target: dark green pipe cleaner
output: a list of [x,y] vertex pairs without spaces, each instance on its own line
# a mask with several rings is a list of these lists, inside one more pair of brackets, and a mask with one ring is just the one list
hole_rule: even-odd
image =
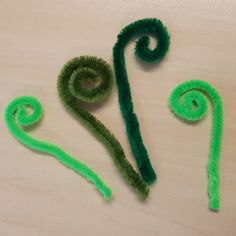
[[[15,99],[9,103],[5,111],[5,121],[7,125],[9,130],[15,138],[25,145],[34,150],[49,154],[53,156],[65,166],[72,169],[76,172],[85,177],[87,180],[92,182],[95,186],[103,195],[106,200],[109,200],[111,196],[111,191],[103,182],[98,176],[97,174],[84,164],[75,159],[68,154],[64,152],[61,148],[57,146],[34,138],[25,133],[24,127],[31,127],[39,122],[42,116],[43,112],[42,107],[40,103],[36,98],[29,96],[23,96]],[[32,110],[29,113],[29,107]]]
[[219,171],[219,167],[221,144],[223,124],[223,109],[221,96],[219,94],[211,85],[204,81],[198,80],[192,80],[181,84],[176,87],[173,91],[170,97],[169,103],[171,108],[176,115],[181,118],[188,121],[193,122],[201,120],[206,114],[207,110],[207,101],[204,95],[209,98],[213,107],[213,119],[211,139],[210,150],[208,165],[208,176],[209,180],[208,184],[209,204],[210,209],[214,211],[218,211],[220,207],[219,186],[220,180]]
[[[117,41],[113,49],[113,58],[119,97],[120,108],[125,121],[127,134],[133,154],[136,160],[137,165],[143,178],[148,184],[152,184],[156,179],[156,175],[149,159],[147,150],[142,140],[137,116],[134,112],[130,86],[127,73],[125,61],[125,48],[132,38],[139,36],[141,36],[136,43],[135,52],[136,56],[142,60],[150,63],[160,61],[165,55],[169,47],[169,39],[170,37],[166,28],[159,19],[146,18],[148,19],[138,20],[123,28],[117,38]],[[150,39],[149,35],[156,37],[158,41],[157,46],[153,50],[149,49],[149,45]]]
[[[98,120],[80,105],[83,103],[89,103],[100,102],[110,94],[113,84],[112,72],[108,63],[101,59],[90,56],[82,56],[77,58],[72,59],[65,64],[59,75],[57,84],[59,95],[64,105],[70,113],[71,113],[78,119],[97,137],[99,141],[103,143],[110,153],[118,169],[127,182],[133,187],[142,198],[146,198],[149,191],[148,187],[137,172],[133,168],[126,158],[123,150],[119,142],[109,130]],[[86,82],[93,86],[89,88],[85,86]]]

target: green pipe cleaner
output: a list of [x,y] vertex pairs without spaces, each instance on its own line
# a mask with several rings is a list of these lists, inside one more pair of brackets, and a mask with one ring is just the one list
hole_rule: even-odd
[[[61,149],[57,146],[34,138],[25,133],[23,127],[29,127],[38,123],[42,116],[43,112],[42,107],[40,103],[36,98],[28,96],[23,96],[15,99],[10,102],[7,107],[5,111],[5,121],[7,125],[9,130],[17,140],[32,149],[35,150],[52,155],[65,166],[72,169],[76,172],[85,177],[89,181],[93,183],[97,189],[97,190],[101,192],[106,200],[109,200],[111,196],[111,191],[103,182],[98,176],[97,174],[84,164],[75,159]],[[29,114],[29,107],[32,110]]]
[[[77,58],[72,59],[65,64],[58,77],[57,85],[60,98],[67,110],[71,113],[85,125],[109,151],[113,159],[116,166],[127,182],[127,183],[131,185],[143,199],[147,197],[149,191],[148,187],[137,172],[133,168],[126,158],[124,151],[121,145],[112,133],[98,120],[86,110],[82,106],[83,103],[93,103],[100,102],[109,96],[113,85],[112,71],[108,63],[101,59],[89,56],[82,56]],[[85,82],[90,83],[90,87],[85,87]]]
[[206,95],[210,100],[213,107],[213,123],[211,139],[210,152],[208,166],[208,176],[209,180],[208,184],[209,204],[210,209],[214,211],[218,211],[220,207],[219,192],[219,184],[220,180],[219,171],[219,167],[221,144],[222,133],[223,125],[223,111],[222,102],[221,98],[219,94],[211,85],[206,82],[199,80],[192,80],[187,82],[186,82],[179,85],[174,89],[170,97],[169,103],[171,108],[175,114],[185,120],[192,122],[201,120],[206,114],[207,110],[207,99],[202,95]]
[[[125,121],[127,134],[131,148],[133,154],[140,172],[143,178],[148,184],[152,184],[156,179],[156,175],[149,160],[148,153],[143,143],[139,127],[139,124],[137,116],[134,112],[130,86],[127,73],[124,52],[127,45],[134,37],[141,36],[136,43],[135,53],[138,58],[146,62],[158,62],[164,57],[169,47],[169,35],[167,30],[160,20],[156,19],[148,18],[140,20],[134,22],[122,29],[117,38],[117,41],[113,49],[113,58],[117,84],[118,88],[119,100],[121,112]],[[150,37],[147,35],[152,35],[158,39],[157,46],[153,50],[149,49]]]

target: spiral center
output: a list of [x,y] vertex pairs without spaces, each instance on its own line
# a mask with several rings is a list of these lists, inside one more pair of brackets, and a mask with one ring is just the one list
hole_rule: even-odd
[[90,56],[83,56],[71,59],[64,67],[59,76],[58,81],[58,88],[60,96],[66,101],[80,102],[89,103],[100,102],[109,96],[113,85],[113,77],[111,69],[108,63],[102,59]]

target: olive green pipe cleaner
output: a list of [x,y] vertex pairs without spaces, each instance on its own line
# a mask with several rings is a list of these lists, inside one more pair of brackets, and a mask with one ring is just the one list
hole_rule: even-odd
[[[169,35],[167,30],[160,20],[156,19],[148,18],[146,19],[138,20],[123,28],[117,38],[117,41],[113,49],[113,57],[116,79],[118,88],[119,100],[121,112],[125,121],[127,134],[133,155],[134,155],[137,165],[143,178],[148,184],[152,184],[156,179],[156,175],[149,160],[148,153],[143,143],[139,127],[139,124],[137,116],[134,111],[129,82],[126,67],[124,51],[128,43],[135,37],[140,36],[140,37],[136,43],[135,53],[138,58],[148,63],[160,61],[165,55],[169,47]],[[157,46],[153,50],[149,49],[150,38],[148,35],[154,36],[158,41]]]
[[186,82],[179,85],[174,89],[170,97],[169,103],[171,108],[175,114],[185,120],[193,122],[200,120],[206,115],[207,109],[207,99],[202,95],[206,95],[210,100],[213,107],[213,122],[211,139],[210,152],[208,166],[208,176],[209,180],[208,184],[209,204],[210,209],[214,211],[218,211],[220,206],[219,193],[219,182],[220,178],[219,173],[219,163],[220,157],[221,143],[223,124],[223,110],[221,97],[215,89],[211,85],[206,82],[199,80],[193,80]]
[[[109,130],[98,120],[84,108],[80,105],[84,103],[91,103],[100,102],[110,94],[113,84],[112,72],[108,63],[101,59],[90,56],[82,56],[77,58],[72,59],[65,64],[59,75],[57,84],[59,95],[64,105],[70,113],[71,113],[78,119],[97,137],[99,141],[103,143],[110,153],[118,169],[126,180],[137,192],[141,198],[146,198],[149,190],[148,187],[137,172],[133,168],[126,158],[123,150],[119,142]],[[85,86],[85,82],[90,84],[89,88]]]
[[[36,98],[28,96],[23,96],[17,98],[10,102],[5,111],[5,121],[7,125],[9,130],[17,140],[32,149],[52,155],[65,166],[72,169],[83,176],[88,180],[92,182],[95,186],[103,195],[106,200],[109,200],[111,196],[111,191],[103,182],[97,175],[95,172],[94,172],[84,164],[75,159],[68,154],[63,151],[62,149],[55,145],[51,144],[45,142],[34,138],[25,133],[22,127],[29,127],[38,123],[42,116],[43,111],[40,102]],[[29,114],[29,107],[32,110]]]

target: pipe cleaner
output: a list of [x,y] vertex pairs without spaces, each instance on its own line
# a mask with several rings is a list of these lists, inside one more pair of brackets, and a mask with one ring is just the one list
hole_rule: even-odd
[[[72,169],[76,172],[85,177],[89,181],[93,183],[97,189],[97,190],[101,192],[106,200],[109,200],[111,196],[111,191],[98,176],[97,174],[84,164],[74,158],[65,152],[57,146],[34,138],[25,133],[23,128],[28,126],[29,127],[38,123],[42,116],[43,112],[42,107],[40,103],[36,98],[29,96],[23,96],[15,99],[10,102],[7,107],[5,111],[5,121],[7,125],[9,130],[17,140],[32,149],[35,150],[52,155],[65,166]],[[32,110],[29,114],[29,107]]]
[[[117,41],[113,49],[113,58],[119,97],[120,108],[126,125],[126,130],[130,145],[138,167],[143,178],[148,184],[152,184],[156,179],[156,175],[152,167],[147,150],[142,140],[137,116],[134,112],[130,86],[126,68],[124,51],[127,45],[133,37],[141,36],[136,43],[135,49],[135,53],[138,58],[146,62],[158,62],[164,57],[169,47],[169,35],[167,30],[160,20],[156,19],[149,18],[136,21],[123,28],[117,37]],[[157,46],[153,50],[149,49],[150,37],[147,35],[152,35],[158,39]]]
[[[148,187],[137,172],[133,168],[126,158],[124,151],[120,143],[115,137],[103,124],[84,108],[80,105],[84,103],[94,103],[103,101],[110,94],[113,84],[113,78],[111,69],[109,64],[102,59],[90,56],[82,56],[71,59],[67,62],[62,69],[59,75],[57,84],[59,96],[66,109],[84,124],[109,151],[114,161],[116,166],[124,178],[137,192],[141,198],[145,199],[147,196],[149,191]],[[88,88],[84,86],[84,82],[89,82],[91,86]]]
[[170,97],[169,103],[171,108],[175,114],[185,120],[192,122],[201,120],[205,116],[207,112],[207,100],[203,95],[207,96],[211,102],[213,109],[213,121],[211,139],[209,159],[208,166],[208,185],[209,205],[210,209],[214,211],[218,211],[220,207],[219,186],[220,179],[219,172],[219,167],[221,144],[223,124],[223,109],[221,97],[219,94],[211,85],[204,81],[198,80],[192,80],[181,84],[176,87],[173,91]]

